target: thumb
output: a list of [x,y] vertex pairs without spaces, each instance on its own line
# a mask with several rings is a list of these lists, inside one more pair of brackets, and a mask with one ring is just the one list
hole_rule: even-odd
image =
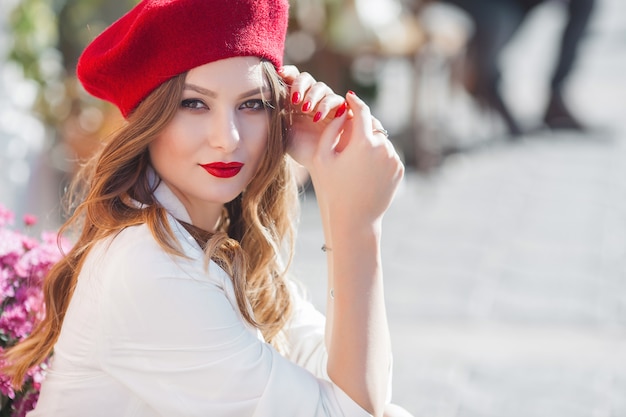
[[371,112],[369,106],[353,92],[349,92],[346,96],[346,100],[353,114],[353,120],[352,118],[354,133],[355,137],[371,137],[372,121]]

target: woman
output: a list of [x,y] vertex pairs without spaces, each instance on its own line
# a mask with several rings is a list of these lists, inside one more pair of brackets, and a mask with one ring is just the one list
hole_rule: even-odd
[[[403,174],[403,167],[379,123],[354,93],[341,97],[307,74],[281,64],[288,12],[287,0],[144,0],[89,44],[78,64],[78,77],[88,91],[117,105],[128,122],[87,166],[89,182],[86,196],[64,228],[81,225],[81,234],[71,252],[51,272],[45,284],[47,316],[30,338],[4,355],[17,384],[28,369],[54,351],[54,357],[37,406],[29,416],[237,416],[400,415],[403,411],[388,404],[391,358],[383,295],[380,250],[381,219]],[[291,258],[297,192],[290,166],[290,156],[308,169],[317,194],[324,226],[329,268],[329,304],[326,321],[301,297],[286,276],[288,262],[280,262],[283,247]]]

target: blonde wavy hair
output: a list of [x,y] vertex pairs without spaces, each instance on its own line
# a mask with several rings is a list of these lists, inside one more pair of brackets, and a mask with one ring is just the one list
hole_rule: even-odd
[[[61,229],[60,235],[75,229],[80,231],[75,245],[62,261],[53,267],[44,282],[46,315],[26,340],[4,352],[3,358],[7,364],[2,371],[11,376],[14,387],[20,387],[28,370],[44,360],[51,353],[56,342],[82,266],[91,249],[97,241],[113,235],[130,226],[147,224],[156,240],[166,252],[184,256],[168,224],[166,210],[158,204],[153,195],[155,185],[151,183],[147,174],[150,165],[148,146],[170,121],[179,108],[186,74],[182,74],[160,85],[137,107],[126,123],[81,170],[73,184],[70,196],[81,201]],[[225,220],[218,231],[210,238],[205,247],[206,262],[212,258],[227,271],[233,280],[238,306],[245,320],[261,330],[266,340],[281,350],[286,349],[281,330],[290,316],[291,306],[286,274],[294,250],[295,228],[294,220],[298,211],[297,190],[290,159],[286,154],[287,130],[284,108],[286,89],[271,63],[262,60],[262,68],[272,93],[270,101],[266,105],[269,109],[269,128],[267,149],[256,174],[243,193],[225,206]],[[286,262],[280,261],[286,251]],[[139,209],[134,201],[144,204]]]

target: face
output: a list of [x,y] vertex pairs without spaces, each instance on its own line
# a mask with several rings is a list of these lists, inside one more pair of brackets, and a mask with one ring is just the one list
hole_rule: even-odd
[[188,72],[178,110],[173,119],[149,146],[149,151],[152,165],[158,174],[185,206],[192,220],[193,224],[206,230],[213,230],[224,205],[239,195],[254,177],[266,149],[269,124],[269,112],[264,105],[264,101],[270,101],[271,94],[258,58],[250,57],[236,57],[213,62],[196,68]]

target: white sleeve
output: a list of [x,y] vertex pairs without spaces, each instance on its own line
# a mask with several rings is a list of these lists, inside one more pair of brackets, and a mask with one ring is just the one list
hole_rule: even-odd
[[292,282],[290,288],[292,303],[292,316],[286,325],[284,330],[287,340],[289,348],[287,356],[290,360],[308,370],[318,377],[329,380],[327,369],[328,357],[325,342],[325,316],[314,307],[312,303],[305,299],[300,288]]
[[98,355],[103,369],[163,416],[256,416],[260,417],[327,416],[370,416],[333,383],[322,380],[283,357],[267,344],[262,342],[244,323],[229,301],[219,281],[209,277],[219,268],[213,268],[208,276],[192,261],[175,262],[152,242],[142,241],[116,249],[117,258],[108,260],[116,265],[109,268],[103,284],[102,317]]

